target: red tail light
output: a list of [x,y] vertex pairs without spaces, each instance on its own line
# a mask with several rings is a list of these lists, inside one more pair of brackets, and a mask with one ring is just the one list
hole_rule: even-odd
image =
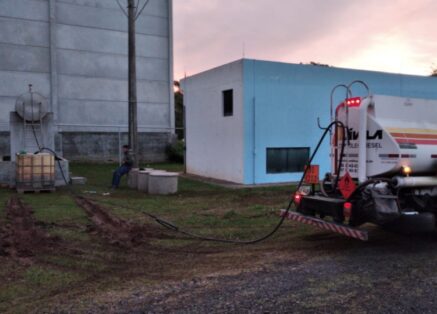
[[343,206],[343,214],[345,218],[349,219],[352,215],[352,203],[348,202],[345,202]]
[[297,205],[299,205],[302,199],[302,195],[297,193],[294,195],[294,203]]
[[350,98],[345,101],[347,106],[352,107],[359,107],[361,103],[361,99],[360,97],[356,97],[354,98]]

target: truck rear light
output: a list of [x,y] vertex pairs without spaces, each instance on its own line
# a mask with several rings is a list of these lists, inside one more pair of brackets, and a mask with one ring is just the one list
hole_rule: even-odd
[[302,195],[298,193],[297,192],[294,196],[294,201],[295,205],[299,205],[302,199]]
[[403,174],[408,177],[412,172],[412,171],[411,167],[407,166],[403,166],[402,169]]
[[349,219],[352,215],[352,207],[353,207],[351,202],[345,202],[343,206],[343,216],[347,219]]
[[350,98],[345,101],[347,106],[350,107],[359,107],[361,103],[361,99],[360,97],[356,97],[354,98]]

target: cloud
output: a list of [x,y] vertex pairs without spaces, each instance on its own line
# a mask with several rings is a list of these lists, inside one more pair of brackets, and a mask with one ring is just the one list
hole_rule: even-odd
[[409,73],[429,74],[431,64],[437,60],[433,59],[437,49],[433,39],[437,34],[437,24],[432,16],[437,8],[437,2],[430,0],[418,0],[414,1],[400,0],[385,1],[375,0],[362,1],[358,0],[226,0],[174,0],[175,54],[175,77],[180,78],[185,72],[189,75],[242,57],[244,48],[246,57],[288,62],[303,62],[316,61],[338,66],[353,67]]

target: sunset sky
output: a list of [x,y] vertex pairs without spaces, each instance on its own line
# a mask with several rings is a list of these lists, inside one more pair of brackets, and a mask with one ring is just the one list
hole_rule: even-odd
[[432,0],[267,0],[174,0],[174,28],[175,80],[187,76],[244,57],[249,58],[296,63],[314,61],[334,66],[412,74],[429,75],[433,67],[437,67],[437,1]]

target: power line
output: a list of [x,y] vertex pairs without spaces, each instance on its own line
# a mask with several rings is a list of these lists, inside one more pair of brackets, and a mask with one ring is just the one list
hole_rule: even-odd
[[128,16],[128,15],[126,11],[120,3],[119,0],[116,0],[117,3],[123,13],[127,18]]
[[[146,0],[144,4],[140,10],[138,11],[137,12],[136,17],[135,15],[135,20],[137,20],[142,13],[145,8],[149,2],[151,0]],[[141,0],[138,0],[138,5],[139,3],[139,1]]]
[[[141,0],[137,0],[136,3],[134,10],[135,8],[135,18],[133,19],[137,20],[144,10],[148,4],[150,0],[146,0],[142,7],[138,10],[140,3]],[[120,0],[116,0],[117,3],[120,8],[125,16],[128,17],[128,13],[127,12],[124,8],[120,2]]]

